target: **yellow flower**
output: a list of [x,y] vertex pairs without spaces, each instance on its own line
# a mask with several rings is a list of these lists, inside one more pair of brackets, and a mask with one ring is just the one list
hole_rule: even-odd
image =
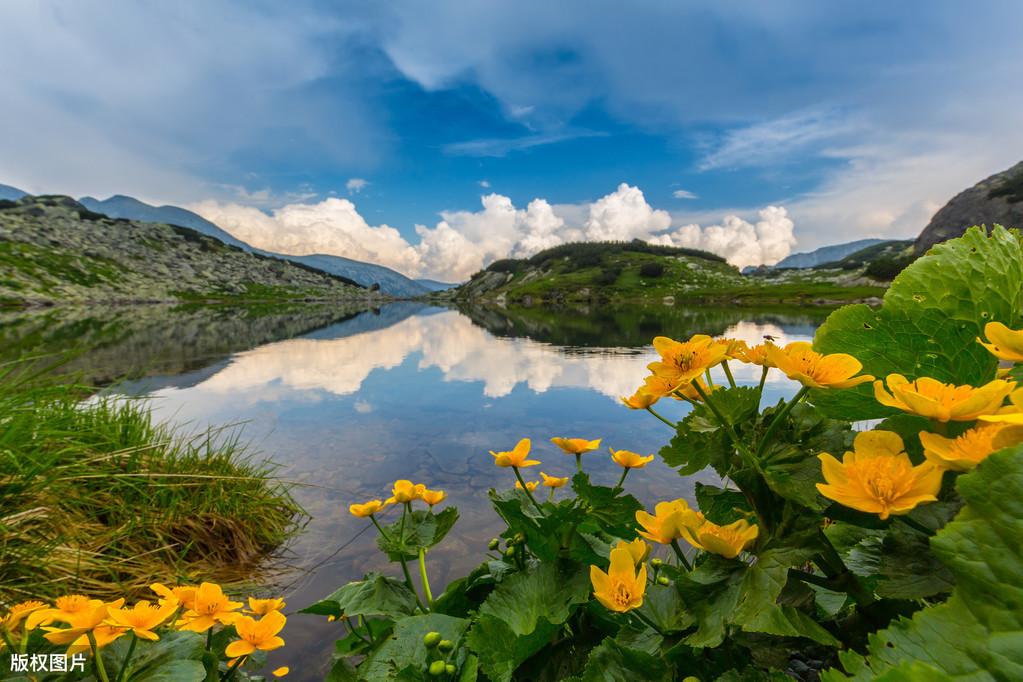
[[638,410],[647,408],[653,405],[660,399],[659,395],[644,392],[642,387],[628,397],[622,396],[621,399],[624,404],[631,409]]
[[[539,484],[539,481],[527,481],[526,484],[527,489],[531,492],[535,491]],[[518,481],[516,481],[515,486],[516,489],[522,489],[522,484]]]
[[875,397],[881,404],[942,422],[953,421],[971,421],[983,415],[993,414],[999,410],[1006,396],[1012,392],[1015,383],[996,379],[979,388],[963,385],[946,384],[929,377],[923,377],[911,382],[900,374],[890,374],[887,378],[887,386],[891,393],[885,391],[884,382],[879,380],[874,382]]
[[43,627],[48,632],[44,637],[54,645],[68,645],[67,654],[71,655],[91,650],[89,635],[91,633],[98,649],[116,640],[126,632],[124,628],[113,626],[105,622],[110,609],[117,609],[123,606],[124,598],[112,602],[99,604],[67,616],[55,619],[68,623],[70,628]]
[[197,632],[204,632],[218,623],[231,624],[241,616],[236,611],[242,606],[241,602],[230,601],[218,584],[203,582],[196,591],[194,603],[192,609],[183,614],[180,629]]
[[594,589],[594,595],[600,603],[612,611],[625,612],[641,606],[646,586],[646,566],[642,564],[637,572],[633,556],[627,548],[614,548],[610,554],[610,565],[607,573],[592,565],[590,571],[591,582]]
[[706,335],[694,335],[689,341],[679,342],[663,336],[656,337],[653,341],[654,347],[661,356],[661,360],[650,364],[648,368],[656,376],[664,380],[673,388],[685,386],[709,369],[725,359],[728,348],[726,344],[718,342]]
[[722,387],[717,385],[713,386],[708,386],[702,378],[698,377],[690,383],[677,389],[676,390],[677,396],[674,392],[671,396],[677,400],[684,398],[697,402],[702,401],[702,397],[697,389],[698,385],[704,394],[709,394]]
[[638,510],[635,514],[636,521],[645,530],[639,531],[639,535],[649,540],[662,544],[668,544],[673,540],[680,537],[680,521],[683,513],[689,511],[688,504],[683,498],[668,502],[660,502],[656,504],[654,516],[643,510]]
[[361,504],[353,504],[349,506],[349,512],[356,517],[364,518],[372,516],[388,506],[389,502],[384,502],[378,499],[374,499]]
[[236,657],[253,654],[256,650],[270,651],[284,646],[285,642],[278,634],[283,628],[286,622],[286,617],[278,611],[271,611],[257,621],[248,616],[242,616],[235,621],[234,625],[240,639],[229,644],[225,650],[225,656]]
[[651,548],[642,538],[637,538],[630,542],[623,540],[619,540],[614,549],[624,549],[628,551],[634,562],[637,566],[645,561],[650,554]]
[[854,441],[854,451],[845,453],[841,462],[827,452],[819,454],[825,483],[816,485],[822,495],[843,505],[864,512],[878,514],[882,520],[892,515],[905,514],[920,504],[935,501],[941,485],[943,471],[929,462],[914,467],[904,449],[903,441],[897,434],[885,431],[859,432]]
[[745,340],[725,337],[720,337],[714,340],[726,346],[726,358],[729,359],[741,360],[748,350],[748,346]]
[[[47,604],[41,601],[35,600],[31,600],[16,604],[12,607],[4,618],[0,620],[0,629],[6,629],[9,631],[14,631],[21,621],[31,614],[47,608]],[[29,630],[34,629],[34,627],[28,627]]]
[[922,432],[919,435],[926,459],[942,469],[964,472],[972,469],[981,461],[993,452],[1023,441],[1023,431],[1019,427],[1002,424],[990,424],[983,423],[966,431],[954,439],[932,433]]
[[1003,407],[992,414],[981,415],[977,418],[982,422],[1018,425],[1023,425],[1023,387],[1010,393],[1009,398],[1011,405]]
[[158,627],[177,610],[177,605],[167,604],[161,606],[155,605],[142,599],[131,609],[109,607],[107,625],[132,631],[139,638],[155,641],[159,639],[154,630]]
[[644,384],[638,389],[637,393],[646,394],[660,398],[671,396],[677,400],[681,399],[674,395],[677,385],[659,376],[651,374],[644,379]]
[[447,497],[447,493],[445,491],[435,490],[425,490],[420,498],[431,507],[443,501]]
[[565,454],[576,455],[580,455],[595,450],[600,447],[602,439],[590,440],[579,438],[569,438],[553,437],[550,441],[560,448]]
[[1023,362],[1023,330],[1012,330],[1000,322],[990,322],[985,325],[984,333],[990,343],[986,343],[978,337],[977,341],[995,356],[1001,360],[1012,362]]
[[249,610],[256,615],[264,615],[272,611],[281,611],[286,607],[286,602],[281,598],[276,598],[258,599],[250,596],[248,599]]
[[757,524],[751,524],[744,519],[722,526],[706,520],[702,514],[691,511],[683,515],[681,525],[681,537],[696,548],[731,559],[735,557],[755,541],[758,536],[759,530]]
[[634,468],[643,468],[654,459],[654,455],[642,456],[632,451],[622,450],[616,451],[609,447],[613,461],[622,467],[627,469]]
[[272,671],[272,675],[279,678],[287,675],[290,671],[289,667],[283,666]]
[[754,346],[748,346],[736,353],[736,359],[749,364],[758,365],[764,367],[770,367],[772,366],[767,356],[767,344],[762,343]]
[[193,608],[197,588],[193,586],[177,586],[169,588],[160,583],[154,583],[149,588],[161,597],[158,601],[161,605],[172,604],[176,606],[181,605],[184,609],[188,610]]
[[385,504],[401,503],[402,504],[410,502],[418,498],[416,487],[410,480],[402,479],[394,482],[392,489],[392,496],[387,500]]
[[812,345],[807,342],[794,342],[788,344],[783,348],[770,344],[766,344],[765,355],[770,364],[783,372],[789,378],[811,388],[824,389],[844,389],[874,380],[874,376],[868,375],[854,376],[862,370],[862,364],[853,356],[842,353],[823,355],[812,350]]
[[499,452],[490,451],[490,453],[495,459],[495,464],[500,467],[527,467],[540,464],[540,461],[536,460],[527,459],[531,446],[531,441],[527,438],[522,438],[516,445],[512,451],[508,452]]
[[557,477],[549,476],[541,471],[540,473],[544,487],[555,488],[559,488],[567,484],[569,480],[569,477]]
[[49,625],[55,620],[61,620],[65,622],[69,618],[88,609],[93,609],[102,604],[101,600],[91,599],[82,595],[66,595],[56,599],[55,603],[53,608],[45,608],[34,610],[29,614],[25,621],[26,630],[32,630],[41,625]]

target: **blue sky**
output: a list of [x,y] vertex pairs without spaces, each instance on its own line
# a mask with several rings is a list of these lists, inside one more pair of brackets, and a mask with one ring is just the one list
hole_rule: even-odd
[[864,237],[912,237],[953,193],[1023,158],[1023,43],[1021,2],[515,2],[158,2],[42,1],[0,3],[0,61],[5,71],[5,101],[0,110],[0,181],[30,190],[104,197],[116,193],[193,207],[243,238],[285,251],[319,250],[380,262],[415,275],[453,278],[504,254],[522,255],[542,245],[601,234],[699,246],[729,253],[741,247],[743,264],[776,260],[780,253]]

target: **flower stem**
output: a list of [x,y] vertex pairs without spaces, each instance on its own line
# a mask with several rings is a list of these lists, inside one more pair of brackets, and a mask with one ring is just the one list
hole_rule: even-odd
[[115,681],[120,682],[123,680],[136,647],[138,639],[137,635],[132,631],[132,638],[129,647]]
[[14,652],[16,650],[11,640],[7,629],[0,626],[0,634],[9,652]]
[[736,383],[732,374],[729,367],[727,360],[722,362],[722,368],[731,388],[736,388]]
[[212,651],[212,646],[213,626],[211,625],[207,632],[206,644],[205,649],[207,651]]
[[763,391],[770,368],[765,365],[762,370],[762,372],[758,387],[758,394],[762,395]]
[[233,678],[235,672],[240,666],[248,657],[247,655],[237,657],[234,662],[221,679],[225,682]]
[[95,637],[91,630],[87,632],[87,636],[92,652],[98,679],[104,682],[110,682],[110,681],[104,666]]
[[625,467],[621,476],[619,480],[614,489],[615,490],[621,490],[624,482],[631,468]]
[[528,497],[539,513],[542,517],[545,516],[522,477],[519,471],[518,467],[512,466],[513,471],[527,497]]
[[372,522],[380,533],[383,538],[387,541],[391,541],[389,536],[376,519],[374,515],[370,515],[369,517]]
[[[715,385],[712,375],[709,368],[705,371],[705,375],[706,381],[708,386],[713,388]],[[696,381],[692,382],[696,384]]]
[[693,382],[693,386],[700,396],[703,401],[713,413],[731,440],[734,447],[749,461],[751,465],[755,462],[750,452],[740,440],[732,425],[723,415],[714,403],[710,399],[709,395],[705,392],[698,382]]
[[680,563],[685,567],[687,571],[691,571],[692,567],[678,543],[677,539],[672,539],[671,543],[670,543],[673,550]]
[[405,578],[405,582],[407,586],[414,595],[418,606],[425,613],[428,611],[421,601],[418,592],[415,588],[405,559],[404,548],[405,539],[404,530],[407,513],[411,504],[409,503],[404,503],[401,521],[399,531],[399,545],[398,550],[399,561]]
[[348,627],[350,631],[367,644],[371,644],[371,641],[364,636],[358,631],[358,627],[352,623],[350,619],[347,615],[343,615],[344,620]]
[[636,610],[634,610],[629,613],[636,617],[640,621],[652,629],[660,635],[665,637],[665,634],[655,623],[645,616],[644,616]]
[[648,406],[649,407],[644,408],[649,412],[655,417],[673,429],[677,428],[677,424],[667,419],[657,412]]
[[424,547],[419,547],[418,559],[421,581],[425,596],[427,605],[432,607],[433,599],[432,592],[430,586],[425,563],[425,553],[426,551]]
[[803,386],[790,402],[788,402],[776,416],[768,428],[760,442],[755,455],[757,460],[763,452],[774,433],[778,427],[787,417],[796,404],[800,402],[806,396],[810,389],[806,386]]
[[575,453],[575,457],[577,466],[577,469],[578,473],[583,473],[583,469],[581,463],[582,457],[581,453]]

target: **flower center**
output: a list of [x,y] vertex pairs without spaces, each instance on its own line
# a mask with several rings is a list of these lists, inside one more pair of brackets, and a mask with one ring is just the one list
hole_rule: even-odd
[[864,462],[861,476],[861,480],[867,492],[885,507],[887,507],[905,492],[907,485],[910,481],[910,477],[901,462],[889,457],[879,457]]
[[628,585],[622,582],[617,582],[614,587],[613,596],[614,603],[622,607],[626,607],[632,602],[632,592]]

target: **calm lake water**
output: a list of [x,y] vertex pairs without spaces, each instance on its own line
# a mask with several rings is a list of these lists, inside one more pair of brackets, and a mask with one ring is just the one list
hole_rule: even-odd
[[[680,338],[696,333],[723,334],[756,343],[769,334],[781,342],[810,339],[825,313],[813,310],[799,315],[744,309],[631,308],[626,310],[453,310],[400,302],[375,311],[339,310],[316,306],[282,309],[195,308],[174,310],[158,307],[0,315],[0,341],[10,352],[58,352],[74,347],[85,351],[67,368],[100,383],[130,375],[111,391],[150,397],[157,416],[193,431],[224,424],[242,424],[243,436],[262,454],[280,465],[280,477],[298,483],[293,493],[312,518],[281,561],[295,567],[285,574],[283,588],[290,610],[301,608],[370,570],[398,574],[375,549],[368,522],[348,515],[349,503],[387,496],[392,480],[405,477],[446,491],[462,517],[447,539],[428,558],[434,592],[483,560],[488,540],[500,530],[500,521],[487,502],[487,489],[514,485],[511,472],[495,467],[487,450],[509,450],[521,437],[531,437],[542,470],[551,475],[571,474],[575,462],[548,442],[551,436],[604,438],[604,445],[652,454],[668,441],[670,429],[647,414],[626,409],[617,398],[632,393],[656,355],[648,343],[658,333]],[[339,626],[317,617],[294,614],[285,631],[288,647],[273,654],[271,664],[292,666],[291,680],[322,679]],[[658,461],[630,474],[626,487],[649,506],[660,499],[691,497],[695,478],[682,479]],[[621,472],[604,451],[585,456],[586,468],[597,481],[612,485]],[[772,402],[793,392],[791,383],[772,372],[764,396]],[[738,382],[756,384],[760,368],[733,367]],[[684,405],[667,400],[658,407],[669,419],[684,416]]]

